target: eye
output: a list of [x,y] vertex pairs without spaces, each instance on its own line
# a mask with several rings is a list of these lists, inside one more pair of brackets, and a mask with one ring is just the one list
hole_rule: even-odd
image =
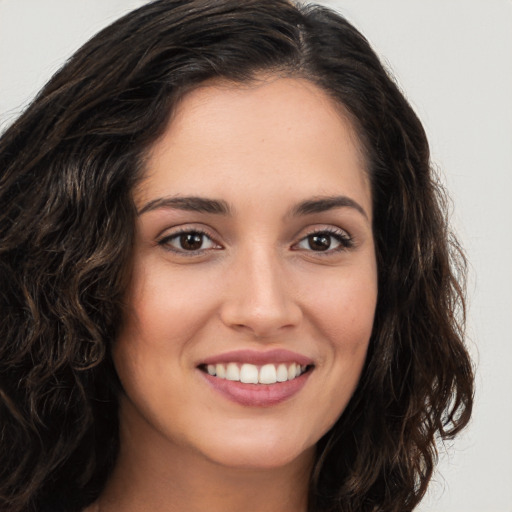
[[214,242],[208,234],[199,230],[185,230],[166,236],[157,242],[157,243],[169,250],[180,253],[189,253],[193,254],[199,252],[211,249],[219,249],[222,247],[215,242]]
[[353,247],[353,241],[349,234],[343,230],[339,229],[325,229],[310,233],[298,242],[295,246],[298,249],[319,252],[335,252]]

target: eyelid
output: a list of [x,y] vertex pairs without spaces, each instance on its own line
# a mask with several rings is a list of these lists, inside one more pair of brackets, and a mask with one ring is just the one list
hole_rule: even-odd
[[[214,234],[206,227],[186,224],[167,229],[156,238],[156,244],[160,246],[165,250],[186,257],[202,255],[213,250],[225,249],[218,241],[218,236]],[[302,231],[301,235],[296,240],[290,248],[295,251],[302,251],[314,254],[320,256],[327,256],[352,249],[355,244],[353,236],[345,229],[338,226],[327,225],[319,225]],[[209,239],[216,246],[202,249],[192,250],[179,249],[170,245],[169,240],[174,239],[184,234],[193,234],[191,233],[199,234]],[[339,244],[339,247],[329,248],[324,251],[317,251],[298,247],[298,245],[310,237],[318,234],[325,234],[336,239]]]
[[[352,249],[355,244],[353,236],[345,229],[333,226],[318,226],[309,230],[298,239],[299,240],[292,245],[292,250],[300,250],[320,256],[326,256]],[[336,239],[340,244],[338,247],[331,249],[330,248],[324,251],[315,251],[311,249],[302,249],[297,247],[298,245],[309,237],[318,234],[326,234]]]
[[[202,227],[191,225],[182,225],[165,231],[157,237],[156,244],[160,246],[165,250],[186,257],[202,255],[209,251],[223,249],[223,246],[217,241],[217,237],[204,227]],[[186,250],[180,250],[171,246],[167,241],[174,239],[184,234],[190,234],[192,233],[199,234],[209,239],[216,247],[188,251]]]

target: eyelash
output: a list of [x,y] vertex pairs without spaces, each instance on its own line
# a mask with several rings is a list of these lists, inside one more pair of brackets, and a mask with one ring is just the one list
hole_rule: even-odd
[[210,250],[214,248],[191,250],[173,248],[169,243],[174,240],[178,240],[181,236],[186,235],[200,235],[204,240],[204,236],[212,242],[212,243],[220,248],[220,244],[218,244],[210,234],[204,230],[198,228],[188,229],[185,228],[178,231],[164,237],[157,241],[158,245],[162,246],[166,250],[185,256],[195,256],[201,254],[206,250]]
[[348,250],[354,247],[354,240],[346,231],[339,228],[323,228],[321,229],[314,230],[302,238],[298,243],[294,244],[294,247],[311,237],[323,235],[335,239],[339,243],[338,247],[332,249],[328,248],[324,251],[310,251],[321,256],[326,256],[343,251]]
[[[206,251],[222,248],[209,233],[201,229],[182,229],[166,236],[157,241],[158,245],[169,251],[185,256],[191,257],[202,254]],[[315,251],[311,249],[306,251],[317,254],[320,256],[325,256],[351,249],[354,247],[354,240],[347,232],[338,228],[324,228],[322,229],[314,230],[303,237],[296,243],[292,247],[293,250],[301,250],[296,247],[300,244],[307,241],[311,237],[323,235],[336,240],[340,245],[332,249],[328,248],[324,250]],[[211,243],[217,246],[204,249],[190,250],[173,248],[170,244],[172,240],[177,240],[184,235],[199,235],[204,242],[204,236],[211,241]]]

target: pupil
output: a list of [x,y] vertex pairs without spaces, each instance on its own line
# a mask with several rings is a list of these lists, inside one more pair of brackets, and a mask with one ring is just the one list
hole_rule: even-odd
[[309,244],[311,249],[319,251],[323,251],[328,250],[331,244],[329,235],[316,234],[318,235],[311,235],[309,238]]
[[190,250],[197,250],[201,248],[203,236],[199,233],[189,233],[180,235],[180,243],[183,249]]

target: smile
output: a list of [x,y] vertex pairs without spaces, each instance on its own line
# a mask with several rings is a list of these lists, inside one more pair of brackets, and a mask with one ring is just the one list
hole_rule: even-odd
[[209,364],[202,367],[203,371],[206,371],[209,375],[221,379],[249,384],[258,384],[269,385],[293,380],[300,376],[307,371],[308,365],[302,365],[297,362],[274,364],[266,364],[259,366],[247,363],[241,365],[234,362],[229,363]]
[[315,364],[313,360],[306,356],[297,352],[283,349],[264,350],[266,351],[244,350],[238,350],[215,355],[200,361],[197,367],[206,382],[213,391],[220,394],[229,400],[245,407],[267,407],[274,406],[287,401],[299,393],[306,384],[315,368]]

